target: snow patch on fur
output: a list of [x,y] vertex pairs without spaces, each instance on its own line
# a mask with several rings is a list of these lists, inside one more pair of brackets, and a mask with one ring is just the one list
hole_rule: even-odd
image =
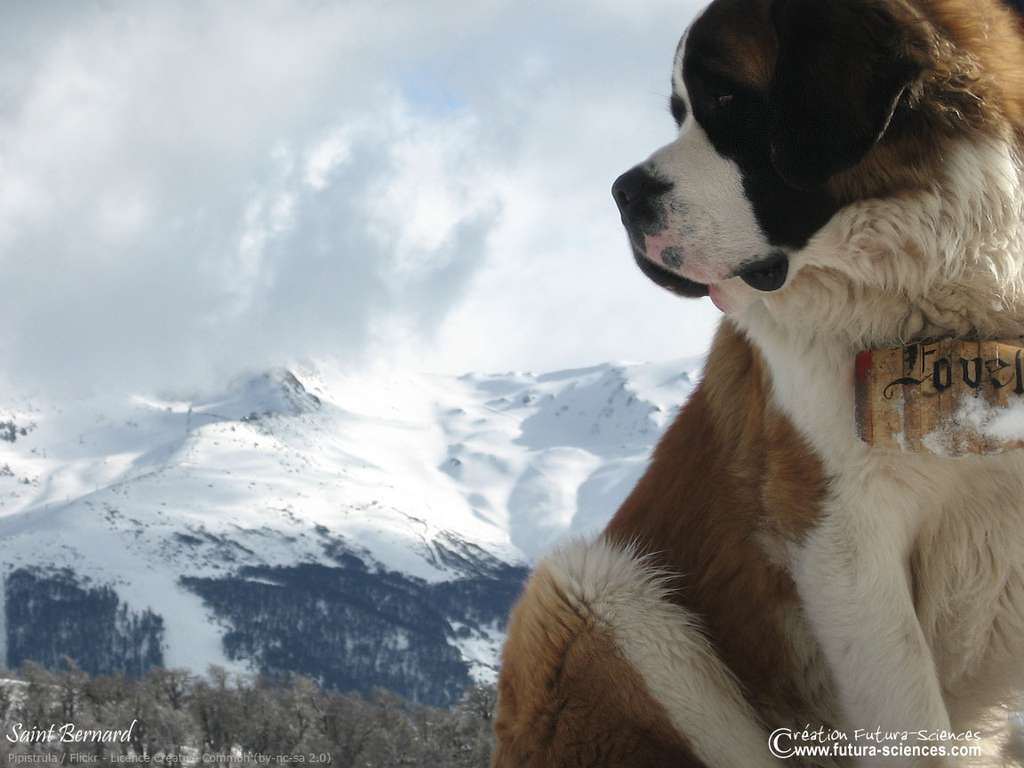
[[1003,441],[1024,440],[1024,402],[1013,404],[1007,407],[1000,407],[980,398],[966,399],[957,412],[956,421],[968,427],[980,435]]

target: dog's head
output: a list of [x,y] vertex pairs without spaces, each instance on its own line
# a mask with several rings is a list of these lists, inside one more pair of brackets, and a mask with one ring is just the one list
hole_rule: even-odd
[[[798,285],[800,272],[839,276],[840,290],[903,296],[907,315],[892,322],[928,325],[930,318],[911,319],[930,288],[962,277],[965,284],[999,260],[1004,284],[1021,278],[1021,147],[1024,124],[1024,33],[1020,17],[1002,0],[715,0],[683,35],[673,63],[671,110],[680,130],[677,139],[616,180],[612,190],[640,268],[657,283],[685,297],[710,296],[725,312],[740,313],[755,303],[770,305]],[[985,286],[987,308],[992,311],[992,286]],[[1014,275],[1005,254],[1016,249]]]

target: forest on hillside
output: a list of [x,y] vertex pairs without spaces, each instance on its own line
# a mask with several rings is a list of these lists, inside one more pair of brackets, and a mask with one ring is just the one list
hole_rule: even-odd
[[307,677],[276,679],[235,675],[214,666],[203,677],[181,670],[153,669],[139,679],[122,676],[90,676],[68,660],[60,671],[50,671],[29,661],[15,672],[0,671],[0,714],[3,736],[0,740],[0,765],[51,763],[94,766],[157,765],[328,765],[344,768],[479,768],[489,766],[496,695],[493,686],[471,686],[454,707],[442,709],[412,704],[382,689],[367,696],[326,691]]

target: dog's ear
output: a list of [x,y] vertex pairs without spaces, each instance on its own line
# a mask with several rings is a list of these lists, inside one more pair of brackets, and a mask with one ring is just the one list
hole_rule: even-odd
[[772,157],[776,170],[791,185],[804,189],[818,187],[838,172],[856,165],[884,136],[904,94],[927,67],[927,41],[923,24],[900,0],[775,0],[771,11],[778,40],[778,57],[771,92],[772,117],[771,126]]

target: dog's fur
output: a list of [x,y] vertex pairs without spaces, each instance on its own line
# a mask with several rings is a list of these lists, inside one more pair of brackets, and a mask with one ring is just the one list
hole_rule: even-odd
[[[858,350],[945,335],[997,338],[1024,335],[1024,23],[1002,0],[715,0],[684,36],[674,61],[672,106],[681,134],[615,187],[636,258],[649,277],[682,295],[710,295],[729,316],[715,341],[701,385],[655,453],[649,470],[597,544],[558,553],[537,571],[511,621],[500,686],[498,767],[771,765],[760,740],[773,726],[827,725],[845,729],[959,731],[981,724],[987,710],[1009,701],[1024,684],[1024,452],[960,459],[886,453],[863,445],[855,432],[852,367]],[[679,580],[668,592],[660,580],[667,572]]]

